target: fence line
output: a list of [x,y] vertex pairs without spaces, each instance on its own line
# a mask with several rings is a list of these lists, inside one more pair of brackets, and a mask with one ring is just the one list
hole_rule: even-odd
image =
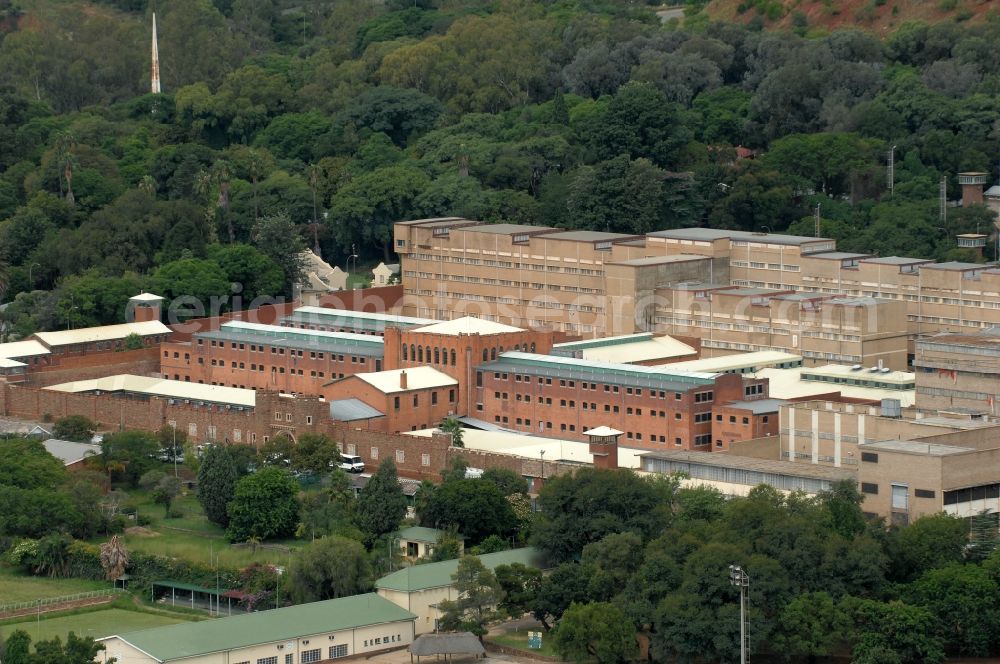
[[0,614],[18,611],[31,608],[38,608],[51,605],[73,602],[85,599],[102,597],[114,595],[124,591],[120,588],[112,588],[79,593],[72,595],[45,598],[20,602],[4,604],[0,604]]

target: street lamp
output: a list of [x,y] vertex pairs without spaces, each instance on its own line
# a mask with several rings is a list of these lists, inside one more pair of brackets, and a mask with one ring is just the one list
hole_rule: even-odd
[[177,458],[176,433],[176,421],[172,425],[173,452],[173,461],[175,477],[176,478],[178,477]]
[[731,585],[739,588],[740,594],[740,664],[747,664],[748,627],[746,615],[747,603],[747,595],[749,590],[750,580],[748,574],[739,566],[729,565],[729,577]]
[[539,487],[539,492],[544,479],[544,461],[545,449],[540,449],[540,460],[541,466],[540,465]]

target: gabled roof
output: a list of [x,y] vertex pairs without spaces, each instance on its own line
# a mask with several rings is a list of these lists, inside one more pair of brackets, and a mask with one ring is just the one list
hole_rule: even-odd
[[[418,526],[413,526],[399,530],[397,537],[402,540],[432,543],[437,543],[444,531],[438,529]],[[457,538],[463,540],[466,538],[462,535],[457,535]]]
[[[359,595],[198,622],[183,623],[127,633],[117,637],[161,662],[206,655],[260,644],[281,643],[294,639],[374,625],[414,620],[414,614],[373,593]],[[105,637],[102,641],[115,637]]]
[[[403,369],[389,370],[377,372],[355,374],[355,377],[371,385],[381,392],[386,394],[439,387],[445,387],[457,385],[458,381],[446,374],[430,366],[422,366]],[[407,387],[401,387],[401,375],[405,371]]]
[[470,316],[465,316],[453,320],[436,323],[410,330],[414,332],[456,336],[463,334],[478,334],[483,335],[520,332],[524,329],[496,322]]
[[159,321],[145,321],[113,325],[93,327],[71,330],[35,333],[33,336],[50,348],[69,345],[107,341],[122,340],[132,334],[140,336],[163,335],[171,333],[171,329]]
[[194,402],[204,402],[245,407],[254,407],[256,395],[254,390],[211,385],[125,374],[121,374],[101,378],[77,381],[48,386],[43,389],[61,392],[76,393],[101,392],[124,392],[164,398],[182,399]]
[[349,398],[331,401],[329,405],[331,418],[338,421],[348,422],[371,419],[384,416],[384,413],[355,398]]
[[[449,586],[453,583],[452,576],[457,570],[459,559],[451,560],[409,567],[399,570],[379,579],[374,586],[378,589],[393,590],[404,592],[411,592]],[[482,555],[478,558],[487,568],[492,570],[499,566],[518,563],[534,567],[541,567],[541,553],[536,549],[529,547]]]
[[48,439],[43,442],[46,451],[63,462],[67,466],[78,462],[90,456],[98,455],[101,451],[101,447],[97,445],[57,439]]

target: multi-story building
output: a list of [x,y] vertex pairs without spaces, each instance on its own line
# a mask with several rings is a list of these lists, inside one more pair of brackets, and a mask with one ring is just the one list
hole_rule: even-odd
[[456,415],[459,382],[445,373],[427,365],[370,373],[359,373],[331,383],[324,387],[324,396],[332,403],[349,399],[357,400],[380,412],[382,416],[370,417],[371,423],[370,429],[392,433],[403,431],[414,431],[438,425],[445,418]]
[[196,333],[189,342],[165,342],[161,347],[161,375],[165,378],[196,383],[273,391],[287,394],[320,395],[323,383],[357,373],[381,371],[384,352],[383,338],[372,335],[297,329],[290,327],[258,324],[234,321],[222,324],[218,329]]
[[720,404],[767,398],[767,382],[734,374],[701,374],[689,372],[671,372],[668,368],[606,363],[520,352],[507,352],[477,368],[473,417],[503,428],[575,440],[586,440],[585,431],[607,425],[624,432],[621,443],[630,447],[710,450],[724,447],[721,431],[713,426],[713,408]]
[[919,339],[916,344],[916,355],[914,363],[916,378],[917,404],[923,408],[997,415],[996,401],[1000,392],[1000,339],[995,330],[986,330],[977,334],[941,334]]
[[654,323],[658,329],[673,334],[701,337],[702,356],[712,357],[734,353],[771,350],[800,354],[808,367],[835,362],[868,366],[882,365],[895,369],[905,369],[907,362],[907,337],[905,307],[902,303],[866,297],[848,297],[751,287],[713,286],[687,283],[657,289]]
[[[924,259],[837,252],[835,240],[701,228],[665,230],[643,236],[569,231],[554,228],[501,224],[494,225],[456,218],[399,222],[395,228],[395,246],[401,258],[405,293],[402,313],[440,318],[474,314],[522,327],[547,326],[589,338],[654,331],[663,288],[696,281],[704,291],[727,286],[784,291],[788,294],[828,296],[822,303],[843,297],[840,307],[852,307],[859,312],[875,309],[868,317],[883,327],[893,325],[888,339],[874,338],[861,344],[872,347],[841,352],[840,345],[858,345],[861,330],[842,329],[832,314],[826,329],[816,330],[817,360],[864,364],[865,360],[835,360],[830,356],[897,357],[897,308],[882,306],[882,300],[902,306],[910,354],[917,336],[944,331],[967,331],[1000,324],[1000,267],[975,263],[937,263]],[[758,330],[741,330],[743,339],[726,342],[754,347]],[[673,318],[684,317],[679,307]]]

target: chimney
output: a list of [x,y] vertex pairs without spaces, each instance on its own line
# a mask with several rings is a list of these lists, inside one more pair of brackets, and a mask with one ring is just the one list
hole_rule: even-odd
[[399,376],[400,384],[400,389],[406,390],[408,385],[407,379],[407,375],[405,370],[401,371]]

